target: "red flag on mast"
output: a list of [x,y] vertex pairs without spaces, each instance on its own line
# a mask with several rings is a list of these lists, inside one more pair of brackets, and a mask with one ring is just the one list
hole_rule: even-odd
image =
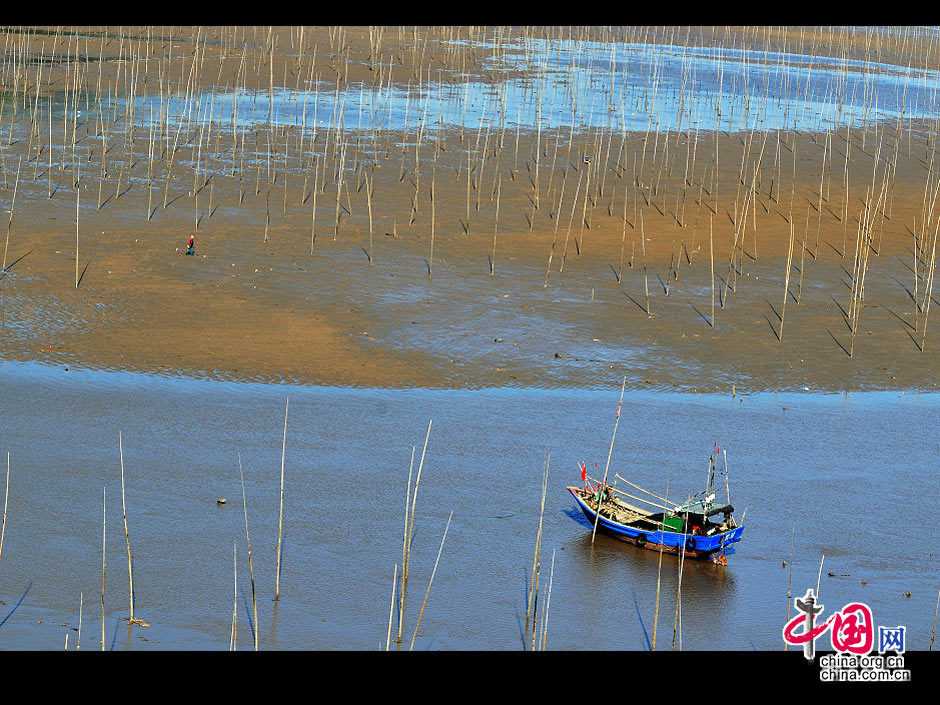
[[581,476],[582,482],[585,482],[587,478],[586,468],[586,464],[582,461],[581,468]]

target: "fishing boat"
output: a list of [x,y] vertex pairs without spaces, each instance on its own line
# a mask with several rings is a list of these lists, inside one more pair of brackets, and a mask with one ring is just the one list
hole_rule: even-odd
[[[649,491],[617,474],[613,483],[595,479],[587,475],[585,465],[581,464],[582,486],[567,486],[568,490],[594,528],[616,538],[645,548],[692,559],[709,559],[720,565],[727,565],[727,557],[736,551],[734,545],[741,541],[744,525],[735,520],[728,490],[727,462],[725,462],[724,475],[727,501],[719,503],[715,489],[716,462],[714,453],[710,456],[706,486],[704,490],[680,504]],[[618,481],[629,488],[630,492],[618,486]]]

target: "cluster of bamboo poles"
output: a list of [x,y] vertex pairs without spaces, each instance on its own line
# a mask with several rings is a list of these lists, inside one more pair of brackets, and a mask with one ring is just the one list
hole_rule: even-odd
[[[247,495],[245,488],[244,472],[240,452],[236,452],[236,458],[238,466],[242,498],[246,553],[246,557],[251,595],[251,618],[252,646],[255,651],[260,651],[260,632],[254,564],[254,551],[249,528]],[[280,601],[283,546],[284,506],[286,451],[289,409],[289,396],[285,401],[285,407],[280,470],[279,491],[278,525],[277,534],[274,595],[273,600],[276,606]],[[238,632],[237,608],[238,592],[238,573],[237,542],[233,542],[233,604],[229,648],[233,651],[237,650]]]
[[[394,642],[399,649],[405,637],[407,596],[411,571],[411,561],[414,537],[417,498],[424,467],[433,420],[429,419],[428,425],[416,474],[414,466],[416,447],[412,447],[407,484],[406,486],[401,571],[398,562],[394,565],[388,624],[384,649],[389,652],[393,639],[393,628],[397,622],[397,626],[394,630]],[[442,554],[444,545],[453,517],[453,510],[448,517],[428,583],[417,614],[408,648],[409,651],[413,650],[419,633]],[[394,614],[397,605],[397,621]]]
[[[604,218],[615,221],[620,232],[617,284],[626,289],[625,266],[642,274],[643,312],[654,319],[647,241],[673,237],[668,272],[658,277],[664,296],[701,249],[697,229],[708,217],[711,328],[745,279],[746,260],[759,261],[759,222],[779,215],[789,228],[783,299],[776,336],[782,343],[788,300],[801,304],[806,258],[817,261],[825,216],[827,234],[842,229],[841,256],[852,296],[843,314],[852,338],[845,352],[853,358],[868,269],[894,211],[896,173],[905,130],[909,158],[917,129],[906,79],[894,122],[884,121],[873,68],[853,82],[850,56],[869,62],[906,58],[908,66],[932,67],[940,53],[936,36],[913,29],[847,31],[836,28],[414,28],[329,28],[326,37],[306,28],[194,28],[190,35],[162,27],[81,32],[58,27],[49,30],[5,29],[0,62],[0,138],[9,113],[6,140],[0,139],[0,170],[11,197],[3,257],[6,275],[18,192],[43,180],[47,198],[75,190],[74,288],[81,284],[80,223],[84,189],[99,210],[146,184],[148,223],[161,208],[152,195],[162,190],[164,211],[183,196],[192,202],[194,232],[217,211],[216,185],[225,179],[238,182],[238,205],[243,205],[253,179],[255,197],[264,199],[264,243],[277,228],[271,195],[281,199],[281,215],[310,207],[310,255],[324,230],[336,241],[345,223],[368,236],[363,248],[369,265],[375,265],[377,237],[391,218],[393,239],[399,239],[398,216],[390,209],[408,192],[410,232],[428,234],[426,275],[433,276],[437,235],[458,225],[468,239],[492,225],[487,271],[495,278],[501,231],[519,232],[508,219],[523,215],[528,232],[552,230],[543,285],[565,272],[571,250],[584,255],[587,236]],[[485,72],[486,61],[511,58],[514,51],[534,76],[547,73],[549,59],[563,61],[561,88],[550,96],[541,81],[525,87],[518,115],[509,113],[508,83],[496,83],[475,125],[468,123],[468,82],[449,90],[459,104],[459,129],[441,131],[430,110],[430,98],[457,76]],[[770,73],[782,77],[783,92],[809,97],[810,82],[790,73],[793,51],[820,63],[833,58],[837,67],[808,135],[822,154],[818,193],[806,196],[806,217],[802,237],[794,226],[801,186],[812,175],[800,165],[817,160],[797,124],[811,124],[807,99],[799,115],[786,113],[782,129],[761,129],[769,105],[784,105],[771,88]],[[940,120],[918,120],[928,131],[922,164],[928,169],[922,211],[915,221],[911,337],[920,350],[925,348],[936,255],[936,140],[930,137]],[[576,52],[589,41],[610,42],[607,122],[578,103]],[[652,67],[647,86],[627,97],[616,78],[626,70],[615,43],[641,43]],[[719,155],[722,130],[713,130],[714,148],[691,116],[713,110],[719,123],[735,112],[743,123],[740,154]],[[868,157],[874,161],[853,252],[849,245],[851,165]],[[782,54],[767,71],[745,55],[743,72],[726,75],[721,56],[742,49]],[[402,135],[382,123],[382,101],[407,80]],[[706,46],[716,61],[717,96],[696,90],[703,77],[691,48]],[[440,175],[451,168],[463,194],[459,218],[442,208]],[[681,47],[681,81],[672,87],[664,78],[658,43]],[[244,122],[245,100],[231,99],[228,113],[218,106],[216,94],[267,100],[267,120]],[[351,51],[368,37],[368,80],[350,81]],[[399,152],[398,186],[377,178],[379,167]],[[626,126],[627,101],[648,123],[642,138]],[[550,127],[559,101],[560,92],[572,107],[565,127]],[[677,116],[670,128],[656,106],[675,99]],[[520,156],[523,104],[534,115]],[[501,208],[501,200],[522,196],[529,206]],[[278,111],[303,100],[292,122]],[[799,284],[795,293],[789,284],[798,258]],[[190,43],[192,52],[173,51],[180,39]],[[833,180],[842,191],[841,203],[833,203]],[[845,129],[837,126],[853,109],[857,113]],[[810,235],[810,211],[815,211],[815,246]],[[329,116],[320,111],[321,97],[330,99]],[[714,271],[724,255],[728,272]],[[730,223],[725,246],[720,231]]]
[[545,503],[547,494],[550,459],[550,453],[546,452],[544,464],[538,522],[533,553],[533,558],[527,587],[526,612],[523,636],[523,647],[532,651],[547,651],[549,615],[556,553],[553,548],[548,587],[544,604],[540,605],[539,600],[540,580],[542,568],[542,545]]
[[[130,539],[125,484],[125,474],[123,450],[123,434],[119,431],[118,443],[121,485],[121,506],[128,575],[128,626],[151,627],[150,623],[139,617],[136,611],[136,593],[134,578],[134,557]],[[260,634],[254,564],[254,551],[249,529],[248,514],[248,504],[240,453],[237,458],[241,486],[248,568],[251,593],[251,627],[254,651],[260,650]],[[99,603],[100,613],[100,648],[103,652],[107,648],[106,621],[107,565],[107,486],[102,491],[102,526]],[[286,452],[287,426],[289,399],[285,403],[284,429],[282,443],[276,559],[274,598],[276,604],[280,599],[281,560],[283,550],[284,492],[284,475]],[[234,593],[229,646],[231,650],[236,650],[238,637],[237,603],[238,597],[238,564],[237,541],[233,546],[234,576]],[[7,518],[7,503],[9,495],[10,457],[8,452],[6,489],[4,502],[3,521],[0,527],[0,557],[1,559]],[[81,632],[84,604],[84,592],[80,593],[77,636],[73,649],[78,651],[81,647]],[[66,640],[66,650],[70,649],[67,635]]]
[[[126,495],[125,472],[123,450],[123,434],[119,430],[118,443],[121,490],[121,505],[123,530],[127,563],[128,587],[128,627],[137,626],[144,628],[150,627],[150,623],[136,615],[136,595],[134,579],[134,557],[130,539]],[[100,620],[100,634],[99,647],[102,652],[107,649],[106,628],[107,560],[107,486],[102,487],[102,526],[99,600]],[[78,651],[81,647],[81,630],[84,606],[84,591],[80,592],[77,638],[73,648]],[[66,650],[68,650],[68,636],[66,636]]]
[[[97,111],[91,109],[90,91],[84,91],[86,83],[90,85],[92,77],[88,75],[84,63],[77,61],[81,57],[94,57],[90,36],[84,36],[84,54],[81,54],[82,37],[76,38],[73,33],[62,33],[68,37],[64,58],[54,52],[60,39],[58,29],[53,37],[53,47],[49,56],[57,56],[66,64],[63,148],[68,139],[69,130],[71,133],[73,182],[77,185],[80,181],[80,160],[76,158],[79,108],[83,105],[86,113],[95,114],[95,136],[101,141],[97,208],[102,208],[102,186],[109,175],[108,156],[113,146],[109,144],[109,135],[115,129],[118,117],[122,117],[126,127],[124,131],[124,146],[129,147],[134,144],[135,110],[140,89],[137,84],[142,80],[146,86],[149,78],[148,71],[151,60],[156,67],[158,75],[156,82],[151,79],[150,84],[156,83],[159,89],[159,113],[155,123],[152,116],[153,104],[151,104],[150,130],[148,136],[147,163],[148,192],[151,191],[154,179],[155,145],[160,144],[160,160],[164,170],[164,208],[169,202],[169,186],[180,143],[180,137],[185,133],[187,137],[182,144],[194,146],[193,188],[187,191],[194,200],[196,215],[194,221],[197,230],[202,216],[198,207],[198,195],[208,185],[210,187],[210,213],[211,213],[212,175],[219,173],[219,168],[211,169],[208,166],[213,124],[217,122],[219,127],[216,131],[216,153],[228,152],[228,147],[221,149],[223,115],[216,120],[213,107],[214,95],[207,106],[197,90],[204,82],[202,76],[206,59],[206,44],[210,41],[210,32],[197,27],[192,62],[183,61],[183,57],[176,57],[181,62],[178,84],[173,88],[174,75],[170,68],[174,57],[172,55],[173,39],[171,31],[168,45],[165,36],[161,43],[152,38],[152,33],[148,27],[146,45],[141,35],[134,37],[134,42],[128,34],[127,39],[127,58],[124,58],[125,34],[119,33],[120,45],[118,46],[117,62],[129,62],[130,70],[124,72],[124,84],[120,83],[121,69],[117,71],[113,91],[109,83],[107,96],[105,96],[102,88],[102,71],[104,50],[114,39],[101,35],[98,51],[98,79],[95,85],[95,98]],[[270,189],[277,182],[278,166],[276,163],[282,153],[286,164],[280,165],[284,174],[286,204],[287,176],[286,173],[289,169],[286,163],[289,151],[290,133],[288,132],[289,125],[279,124],[276,113],[277,107],[274,102],[274,79],[272,78],[275,64],[274,53],[279,35],[270,29],[265,34],[263,47],[259,45],[258,28],[255,29],[253,38],[255,74],[263,73],[262,65],[264,58],[268,58],[268,74],[270,77],[268,87],[268,133],[264,136],[268,143],[266,156],[256,148],[251,158],[256,161],[256,195],[260,192],[260,171],[262,161],[266,162],[268,183],[266,198],[270,197]],[[21,58],[18,63],[16,46],[13,47],[14,60],[8,62],[12,68],[14,107],[19,105],[16,97],[18,92],[23,96],[24,109],[30,111],[30,136],[28,149],[35,148],[37,154],[33,159],[38,170],[38,155],[44,148],[48,150],[50,161],[53,149],[52,137],[48,145],[41,144],[39,109],[39,100],[37,100],[42,87],[42,63],[36,68],[35,93],[36,101],[26,101],[28,87],[32,87],[27,69],[20,86],[20,75],[24,71]],[[344,113],[344,105],[334,103],[330,126],[333,136],[332,144],[328,136],[324,149],[328,153],[331,147],[335,150],[333,156],[337,207],[334,228],[338,229],[342,204],[342,193],[346,187],[342,174],[348,139],[342,117]],[[307,83],[315,84],[314,111],[319,103],[316,96],[319,94],[320,71],[317,69],[317,47],[313,46],[311,52],[308,44],[304,44],[302,31],[298,37],[298,64],[291,71],[296,74],[296,86],[299,88],[301,77],[305,77]],[[540,131],[542,122],[540,115],[541,95],[536,96],[535,128],[538,133],[534,156],[527,166],[534,169],[532,201],[533,213],[528,217],[531,229],[541,201],[540,170]],[[239,179],[241,180],[245,156],[245,139],[243,133],[239,141],[238,122],[239,101],[232,101],[231,126],[232,126],[231,162],[233,177],[236,170],[234,165],[238,163]],[[249,44],[245,37],[234,77],[228,76],[226,87],[230,91],[245,91],[254,84],[248,80],[252,75],[245,57],[249,56]],[[300,162],[298,173],[303,170],[305,183],[315,159],[315,149],[311,149],[310,154],[305,154],[304,141],[307,134],[307,93],[304,93],[304,112],[300,130],[295,132],[294,140],[299,144]],[[599,182],[600,194],[603,195],[611,144],[610,136],[608,136],[603,169],[598,158],[592,159],[595,166],[589,173],[584,193],[586,203],[592,175],[596,184]],[[231,52],[221,51],[217,76],[221,78],[225,67],[236,60],[239,56],[235,50],[238,32],[237,27],[229,39],[224,31],[221,38],[223,45],[232,47]],[[427,57],[427,65],[420,63],[413,75],[417,80],[415,91],[422,91],[422,81],[425,87],[430,85],[431,57]],[[373,89],[386,90],[392,85],[391,56],[388,74],[383,77],[381,70],[373,83]],[[455,40],[451,32],[445,32],[438,40],[445,48],[440,53],[446,57],[458,49],[452,48]],[[468,199],[467,222],[462,225],[468,234],[470,230],[470,174],[474,171],[474,166],[468,158],[467,173]],[[664,139],[664,162],[656,169],[655,186],[649,186],[653,196],[659,192],[663,163],[665,163],[665,155],[668,154],[668,141]],[[381,46],[381,32],[370,27],[370,57]],[[681,226],[685,219],[686,188],[683,188],[681,198],[677,192],[677,203],[681,200],[682,208],[678,208],[674,217]],[[582,207],[582,225],[576,242],[579,251],[583,248],[583,226],[590,228],[590,220],[584,216],[586,208]],[[126,164],[122,164],[117,173],[115,199],[127,192],[120,190]],[[499,148],[503,147],[505,137],[505,115],[494,117],[500,126]],[[656,104],[657,94],[661,89],[656,78],[652,82],[652,95],[646,96],[645,102]],[[679,105],[695,98],[685,98],[685,91],[692,88],[685,79],[687,71],[685,68],[682,88],[679,96]],[[528,48],[537,38],[524,31],[521,40],[528,54]],[[654,199],[651,201],[650,196],[644,191],[644,198],[647,206],[655,206],[662,214],[665,212]],[[693,171],[697,151],[698,130],[695,130],[695,146],[692,150],[691,169]],[[336,96],[339,100],[341,83],[339,75],[348,73],[348,62],[346,71],[337,71]],[[420,148],[416,147],[416,172],[414,176],[416,194],[419,192],[420,174],[417,173],[417,156]],[[644,161],[640,165],[639,181],[644,181],[646,149],[644,140]],[[418,144],[420,141],[427,117],[426,105],[422,115]],[[341,28],[336,32],[338,46],[347,46],[346,60],[348,61],[348,46],[343,43]],[[313,140],[308,146],[315,147],[317,133],[316,113],[314,114]],[[518,126],[516,132],[514,168],[518,165]],[[668,37],[662,37],[661,40],[678,41],[682,38],[674,31]],[[47,170],[50,197],[52,193],[52,168]],[[357,192],[366,176],[357,171]],[[422,57],[434,32],[426,33]],[[481,172],[486,152],[486,144],[479,155]],[[577,122],[577,106],[572,106],[572,125]],[[31,44],[23,44],[21,40],[19,52],[28,52]],[[90,133],[87,117],[83,118],[86,137]],[[646,29],[642,33],[629,33],[629,37],[646,37]],[[558,145],[556,138],[552,177],[549,178],[550,185],[554,176],[554,164]],[[165,57],[157,53],[158,48],[169,47]],[[45,55],[45,37],[39,51],[41,58]],[[302,202],[307,202],[306,182],[302,193]],[[74,95],[71,104],[73,115],[69,116],[69,95]],[[415,30],[414,49],[421,43]],[[838,109],[842,110],[843,95],[838,96]],[[597,195],[591,195],[592,209],[596,206]],[[70,74],[71,64],[76,61],[80,65]],[[479,130],[475,150],[479,151],[479,132],[482,130],[483,119]],[[305,66],[305,50],[309,52],[309,66]],[[65,171],[65,150],[62,156],[61,170]],[[285,142],[282,152],[277,141],[284,138]],[[689,177],[690,162],[686,159],[686,176]],[[658,143],[660,134],[658,121],[656,126],[656,138]],[[47,76],[47,90],[51,87],[52,76]],[[152,217],[151,203],[148,202],[148,219]],[[418,210],[417,195],[413,207],[413,214]],[[835,108],[837,95],[832,93],[832,103]],[[494,30],[494,37],[501,38],[501,31]],[[762,97],[766,103],[769,83]],[[479,177],[473,186],[479,193]],[[744,103],[759,102],[749,100],[746,91]],[[331,50],[333,47],[334,33],[330,33]],[[676,130],[677,145],[682,129]],[[318,179],[317,169],[313,169],[315,183]],[[178,123],[175,130],[172,129],[171,120]],[[350,214],[349,202],[343,210]],[[255,134],[255,143],[258,145],[260,135]],[[93,157],[93,150],[89,148],[89,160]],[[687,139],[687,150],[692,144],[691,139]],[[356,138],[357,147],[362,145],[359,137]],[[469,37],[476,36],[471,27]],[[11,117],[10,139],[12,140],[12,117]],[[464,129],[461,128],[461,142],[463,142]],[[373,189],[367,189],[367,194],[371,197]],[[436,144],[434,154],[435,161],[438,153]],[[320,187],[325,192],[325,179]],[[291,44],[294,44],[294,34],[291,33]],[[120,105],[124,106],[123,115],[120,113]],[[511,32],[504,39],[509,42]],[[616,69],[612,60],[612,74]],[[360,98],[364,84],[360,84]],[[479,196],[475,207],[479,210]],[[499,180],[494,175],[494,186]],[[140,78],[141,69],[144,71],[143,79]],[[597,125],[597,131],[599,132],[603,126]],[[275,164],[272,168],[272,151]],[[132,163],[139,161],[135,155]],[[717,168],[712,178],[717,178]],[[122,99],[119,103],[116,98],[120,95]],[[624,165],[617,165],[621,172]],[[198,133],[198,145],[194,136]],[[205,143],[205,155],[203,155],[203,143]],[[385,151],[389,151],[388,144],[385,145]],[[372,140],[375,143],[375,128]],[[657,149],[654,147],[654,162]],[[356,150],[356,158],[358,159],[359,150]],[[779,159],[776,167],[779,173]],[[621,153],[624,145],[621,140]],[[771,186],[771,195],[773,196],[773,186]],[[569,37],[575,35],[569,31]],[[342,166],[336,167],[337,161]],[[287,81],[282,79],[282,85]],[[779,139],[777,148],[779,154]],[[472,49],[465,50],[473,53]],[[287,63],[284,64],[286,73]],[[566,250],[568,237],[566,236]],[[51,125],[51,112],[50,112],[50,125]],[[494,232],[494,244],[495,244],[495,232]]]
[[[542,478],[538,520],[531,568],[528,577],[523,645],[527,650],[542,651],[547,650],[549,618],[556,554],[553,549],[548,584],[544,604],[540,604],[540,585],[545,511],[551,454],[546,452]],[[396,643],[401,645],[404,633],[406,599],[415,527],[417,500],[432,427],[430,419],[415,475],[416,446],[412,446],[405,501],[401,572],[397,562],[394,567],[385,650],[391,649],[397,596],[398,615]],[[119,430],[118,442],[121,489],[121,510],[128,570],[129,626],[150,627],[149,623],[135,615],[134,558],[129,533],[122,434]],[[252,627],[255,651],[259,649],[258,613],[253,560],[253,547],[249,531],[247,501],[241,457],[239,452],[237,458],[242,496],[248,568],[251,588]],[[107,534],[107,486],[103,486],[102,498],[101,553],[99,602],[100,614],[100,650],[106,650]],[[284,427],[282,441],[275,602],[280,599],[280,563],[282,546],[284,479],[289,402],[285,402]],[[682,582],[686,556],[684,543],[679,551],[675,595],[672,649],[682,650]],[[452,510],[448,518],[410,640],[409,650],[413,650],[427,606],[453,516]],[[658,643],[662,588],[662,571],[664,548],[662,543],[659,548],[654,612],[652,622],[652,638],[646,642],[649,649],[655,651]],[[233,542],[233,603],[229,644],[230,650],[236,650],[238,638],[238,549]],[[0,559],[7,526],[11,455],[8,451],[2,522],[0,526]],[[618,401],[607,464],[600,487],[606,486],[611,456],[622,411],[625,381]],[[791,555],[784,565],[787,570],[787,621],[790,617],[792,597],[792,573],[796,529],[791,538]],[[77,636],[73,649],[80,650],[85,594],[80,591]],[[939,595],[930,633],[929,650],[933,648],[940,605]],[[724,454],[725,491],[730,505],[727,450]],[[815,594],[820,595],[821,576],[825,558],[823,554],[820,561]],[[68,630],[65,639],[65,651],[70,649]],[[668,482],[662,498],[669,498]],[[713,470],[714,456],[708,460]],[[688,513],[682,519],[687,525]],[[692,502],[688,496],[686,506]]]

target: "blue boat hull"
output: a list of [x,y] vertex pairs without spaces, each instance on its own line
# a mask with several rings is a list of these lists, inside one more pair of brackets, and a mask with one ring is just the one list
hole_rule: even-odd
[[[726,532],[709,536],[688,534],[658,530],[649,531],[625,525],[607,518],[601,515],[597,527],[613,537],[650,549],[672,553],[679,553],[684,547],[686,558],[708,558],[716,554],[729,555],[734,552],[733,544],[741,541],[744,527],[740,526]],[[569,491],[586,517],[594,524],[596,513],[577,493],[575,487],[567,487]]]

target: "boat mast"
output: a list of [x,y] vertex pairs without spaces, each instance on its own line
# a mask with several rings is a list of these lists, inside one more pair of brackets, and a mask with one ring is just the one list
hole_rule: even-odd
[[714,488],[715,463],[714,454],[709,456],[707,476],[704,496],[706,500]]
[[592,546],[595,540],[597,528],[599,521],[602,496],[607,483],[608,473],[612,455],[615,440],[621,416],[622,404],[625,388],[626,377],[624,376],[622,384],[621,393],[616,409],[615,416],[615,421],[603,478],[601,487],[598,494],[597,505],[595,516],[595,521],[592,533]]
[[717,466],[714,454],[709,457],[709,467],[707,481],[703,497],[702,504],[703,512],[707,513],[713,504],[716,495],[715,488],[715,477]]
[[726,497],[726,504],[731,505],[730,489],[729,482],[729,475],[727,459],[727,453],[726,449],[723,449],[724,465],[724,474]]

